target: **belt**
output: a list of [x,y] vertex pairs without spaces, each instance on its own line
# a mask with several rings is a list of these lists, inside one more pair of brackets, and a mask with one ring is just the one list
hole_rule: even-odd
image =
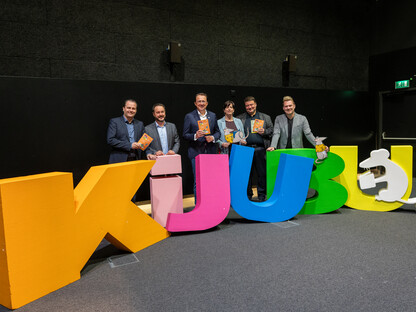
[[260,147],[264,148],[264,145],[259,145],[255,144],[253,145],[247,145],[245,146],[256,148],[256,147]]
[[135,150],[131,149],[128,155],[128,158],[135,158],[137,154],[136,154]]

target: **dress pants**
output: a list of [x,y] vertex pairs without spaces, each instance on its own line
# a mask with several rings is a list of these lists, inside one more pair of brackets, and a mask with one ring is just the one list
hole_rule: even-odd
[[[129,155],[128,156],[127,161],[134,161],[139,159],[137,155],[134,153],[137,153],[133,150],[131,150]],[[138,198],[137,193],[138,191],[136,191],[136,192],[131,200],[134,204],[136,201],[137,196]]]
[[263,147],[255,147],[255,151],[254,153],[250,176],[248,183],[247,194],[250,200],[253,195],[252,188],[252,183],[254,172],[255,167],[257,174],[257,184],[258,200],[265,200],[267,192],[266,191],[266,149]]
[[192,168],[194,180],[193,187],[194,199],[195,205],[197,200],[196,191],[196,182],[195,165],[195,158],[194,158],[192,159],[191,160]]

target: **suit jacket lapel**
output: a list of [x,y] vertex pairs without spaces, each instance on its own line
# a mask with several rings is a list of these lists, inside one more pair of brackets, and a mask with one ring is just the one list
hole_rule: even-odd
[[194,110],[194,117],[196,121],[200,120],[199,115],[197,110]]
[[128,142],[130,140],[128,131],[127,124],[123,116],[121,116],[120,119],[121,125],[122,123],[122,128],[125,134],[125,136]]
[[168,127],[168,123],[166,121],[166,131],[168,144],[168,150],[170,149],[169,147],[172,146],[173,146],[172,141],[172,139],[170,133],[170,127]]
[[210,134],[214,134],[212,133],[213,129],[213,118],[212,120],[211,115],[207,110],[207,117],[209,124],[210,130]]
[[153,123],[153,127],[155,134],[155,138],[154,138],[158,144],[158,150],[162,150],[162,146],[161,141],[156,123]]
[[139,123],[138,121],[134,119],[133,121],[134,129],[134,134],[135,142],[139,141],[140,137],[139,136]]
[[288,137],[288,120],[286,115],[284,115],[283,122],[284,126],[283,127],[286,138]]
[[195,108],[194,112],[195,124],[194,124],[196,127],[195,132],[199,129],[198,120],[199,122],[200,118],[197,110]]
[[293,119],[292,132],[292,136],[294,132],[294,131],[299,124],[299,119],[296,114],[296,112]]

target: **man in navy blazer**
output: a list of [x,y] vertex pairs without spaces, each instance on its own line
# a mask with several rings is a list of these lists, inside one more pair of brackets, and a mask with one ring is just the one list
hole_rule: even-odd
[[148,159],[156,159],[156,156],[169,155],[177,154],[179,152],[180,142],[179,136],[175,124],[165,121],[166,113],[165,105],[160,103],[153,104],[152,111],[155,121],[145,127],[145,133],[149,135],[153,140],[150,144],[146,150],[146,154]]
[[[215,113],[211,112],[206,109],[208,105],[207,94],[203,93],[196,94],[194,105],[196,106],[196,110],[191,112],[186,115],[184,120],[183,137],[189,143],[188,152],[188,156],[191,161],[194,177],[194,193],[196,196],[195,171],[195,157],[200,154],[217,154],[217,150],[216,141],[220,139],[220,134]],[[206,135],[202,130],[199,130],[198,121],[208,119],[210,134]]]
[[107,132],[107,142],[111,147],[112,149],[110,153],[109,163],[115,163],[141,159],[141,152],[138,142],[144,132],[144,126],[142,122],[134,118],[137,111],[137,101],[130,99],[125,101],[123,108],[123,116],[114,118],[110,120]]

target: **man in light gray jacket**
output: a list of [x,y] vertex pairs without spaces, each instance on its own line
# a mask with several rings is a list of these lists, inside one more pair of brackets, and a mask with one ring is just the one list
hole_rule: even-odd
[[276,117],[271,145],[266,151],[272,151],[276,149],[303,148],[303,138],[302,134],[304,134],[308,141],[315,147],[315,138],[311,131],[309,124],[306,117],[300,114],[295,113],[295,103],[292,97],[286,95],[283,99],[283,109],[284,113]]

